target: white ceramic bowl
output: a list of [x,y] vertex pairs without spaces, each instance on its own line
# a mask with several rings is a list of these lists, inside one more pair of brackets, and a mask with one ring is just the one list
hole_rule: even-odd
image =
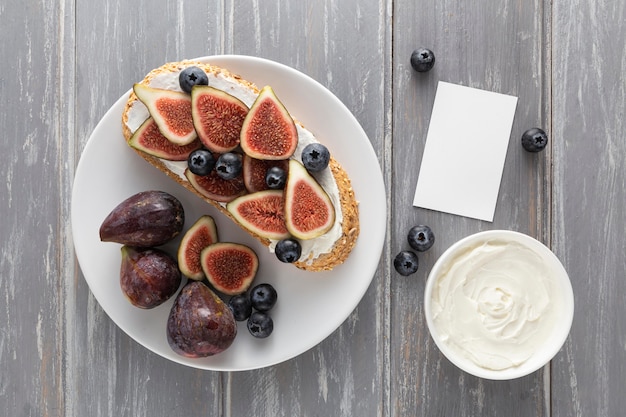
[[[455,365],[466,372],[478,377],[495,380],[510,380],[530,374],[547,364],[562,347],[570,331],[574,310],[573,292],[568,275],[558,258],[544,245],[532,237],[513,231],[495,230],[482,232],[461,239],[444,252],[434,265],[428,277],[425,290],[425,316],[430,333],[441,352]],[[524,311],[526,303],[544,304],[550,310],[539,319],[546,327],[541,336],[535,339],[537,343],[519,342],[520,338],[509,338],[504,340],[491,340],[495,331],[487,331],[488,326],[494,327],[494,320],[500,335],[505,332],[510,337],[510,328],[516,325],[509,323],[504,332],[501,328],[501,316],[484,315],[484,305],[503,307],[501,300],[505,300],[504,304],[513,311]],[[546,303],[545,292],[536,290],[537,282],[529,285],[535,278],[528,276],[528,282],[519,275],[517,281],[506,276],[512,270],[526,270],[527,265],[530,269],[543,267],[546,279],[541,280],[540,288],[547,286],[552,294],[550,301]],[[525,361],[502,369],[490,369],[484,364],[492,359],[500,361],[501,356],[492,354],[504,351],[504,356],[510,355],[522,346],[525,352],[532,352]],[[479,268],[471,263],[481,256],[476,254],[485,249],[475,249],[487,242],[489,248],[498,247],[501,251],[491,266]],[[456,276],[471,277],[467,282],[464,278],[456,281],[455,287],[460,290],[455,299],[458,303],[450,303],[451,297],[443,297],[445,286],[451,282],[453,271],[459,271],[462,264],[469,268]],[[489,272],[481,278],[474,277],[473,273],[478,269]],[[525,301],[510,295],[524,293],[528,290]],[[512,263],[503,261],[507,255],[512,259]],[[479,305],[483,308],[482,313],[478,313]],[[522,273],[523,278],[532,274]],[[518,247],[517,252],[509,246]],[[515,264],[515,269],[506,267]],[[460,343],[449,343],[453,339]],[[477,335],[472,341],[471,334]]]

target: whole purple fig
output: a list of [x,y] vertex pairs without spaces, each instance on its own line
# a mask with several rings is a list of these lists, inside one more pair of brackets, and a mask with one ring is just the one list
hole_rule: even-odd
[[151,247],[161,245],[171,240],[181,232],[184,225],[184,211],[181,202],[173,196],[163,191],[145,191],[133,195],[116,206],[104,220],[99,231],[101,242],[114,242],[136,247]]
[[170,312],[167,324],[167,340],[172,349],[180,355],[192,358],[206,357],[217,354],[230,347],[237,333],[237,325],[231,309],[206,285],[200,281],[191,281],[186,284],[178,295]]
[[138,248],[123,246],[121,250],[122,254],[122,259],[120,273],[120,286],[125,297],[136,307],[147,309],[153,308],[161,304],[174,295],[181,283],[182,276],[176,262],[170,255],[156,248]]

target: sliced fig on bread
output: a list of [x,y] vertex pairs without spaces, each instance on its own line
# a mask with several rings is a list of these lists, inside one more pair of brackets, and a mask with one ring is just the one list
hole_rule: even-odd
[[239,145],[242,126],[245,118],[248,113],[248,107],[240,100],[224,91],[208,86],[194,86],[191,92],[193,125],[201,141],[209,150],[219,153],[225,153],[234,149]]
[[283,195],[282,190],[265,190],[239,197],[227,204],[227,209],[232,216],[244,227],[251,232],[264,238],[279,240],[289,237],[290,233],[286,228]]
[[241,147],[247,155],[257,159],[276,160],[287,159],[294,153],[298,143],[298,134],[294,121],[284,106],[279,100],[270,86],[266,86],[262,89],[249,111],[244,121],[241,132]]
[[278,167],[287,172],[288,168],[288,160],[264,160],[253,158],[246,154],[243,155],[243,169],[244,183],[248,191],[252,193],[269,189],[266,180],[267,171],[273,167]]
[[191,152],[201,147],[202,143],[197,139],[186,145],[178,145],[168,140],[160,131],[153,118],[150,117],[137,129],[131,138],[128,143],[132,147],[155,157],[172,161],[186,161]]
[[219,176],[216,170],[212,170],[208,175],[202,176],[197,175],[186,169],[184,174],[194,189],[204,196],[217,202],[226,203],[246,193],[245,186],[241,175],[229,180],[225,180]]
[[289,160],[289,171],[285,188],[285,213],[286,227],[294,237],[304,240],[316,238],[322,235],[332,228],[335,220],[335,213],[333,204],[324,190],[308,172],[301,163],[295,160]]
[[154,88],[141,84],[134,84],[133,90],[138,99],[146,106],[150,114],[155,121],[161,132],[169,141],[178,145],[185,145],[194,141],[197,137],[193,122],[191,108],[191,97],[183,92]]

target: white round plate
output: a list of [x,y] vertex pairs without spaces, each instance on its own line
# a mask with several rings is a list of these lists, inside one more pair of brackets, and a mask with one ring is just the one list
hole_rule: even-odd
[[[75,249],[80,266],[91,291],[108,316],[125,332],[135,340],[152,351],[175,362],[202,369],[228,371],[256,369],[276,364],[295,357],[321,342],[342,324],[359,303],[370,284],[380,259],[386,230],[386,203],[384,183],[377,157],[365,133],[353,115],[331,92],[309,77],[287,66],[264,59],[245,56],[213,56],[198,59],[226,68],[259,86],[270,85],[291,113],[324,143],[349,174],[359,203],[361,232],[354,250],[345,263],[329,272],[307,272],[280,262],[267,249],[212,207],[187,191],[136,155],[125,143],[121,129],[121,116],[128,94],[124,94],[111,108],[95,128],[80,158],[73,186],[72,207],[72,224]],[[279,296],[277,304],[271,312],[274,322],[274,331],[268,339],[256,339],[249,334],[244,322],[238,323],[238,335],[230,349],[212,357],[197,359],[183,357],[173,352],[166,339],[166,322],[174,297],[156,309],[144,310],[134,307],[124,297],[119,286],[120,244],[99,241],[99,227],[110,211],[126,198],[138,192],[151,189],[162,190],[177,196],[185,208],[185,230],[202,214],[211,214],[216,221],[220,240],[247,244],[254,248],[260,258],[260,267],[254,284],[269,282],[275,286]],[[179,239],[164,246],[174,255]]]

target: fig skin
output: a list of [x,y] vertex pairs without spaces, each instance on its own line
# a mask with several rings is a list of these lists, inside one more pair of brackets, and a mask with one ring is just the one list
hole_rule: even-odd
[[167,339],[170,346],[177,354],[191,358],[198,358],[210,356],[223,352],[233,343],[237,333],[237,325],[231,310],[212,290],[201,281],[189,281],[178,295],[170,312],[167,323]]
[[182,276],[174,259],[162,250],[155,248],[138,248],[127,246],[121,247],[122,259],[120,273],[120,285],[123,293],[130,303],[139,308],[150,309],[159,306],[175,294],[182,280]]
[[143,191],[128,198],[115,207],[102,223],[99,231],[101,242],[113,242],[136,247],[148,247],[159,246],[168,242],[178,235],[182,231],[184,224],[184,208],[177,198],[163,191]]

